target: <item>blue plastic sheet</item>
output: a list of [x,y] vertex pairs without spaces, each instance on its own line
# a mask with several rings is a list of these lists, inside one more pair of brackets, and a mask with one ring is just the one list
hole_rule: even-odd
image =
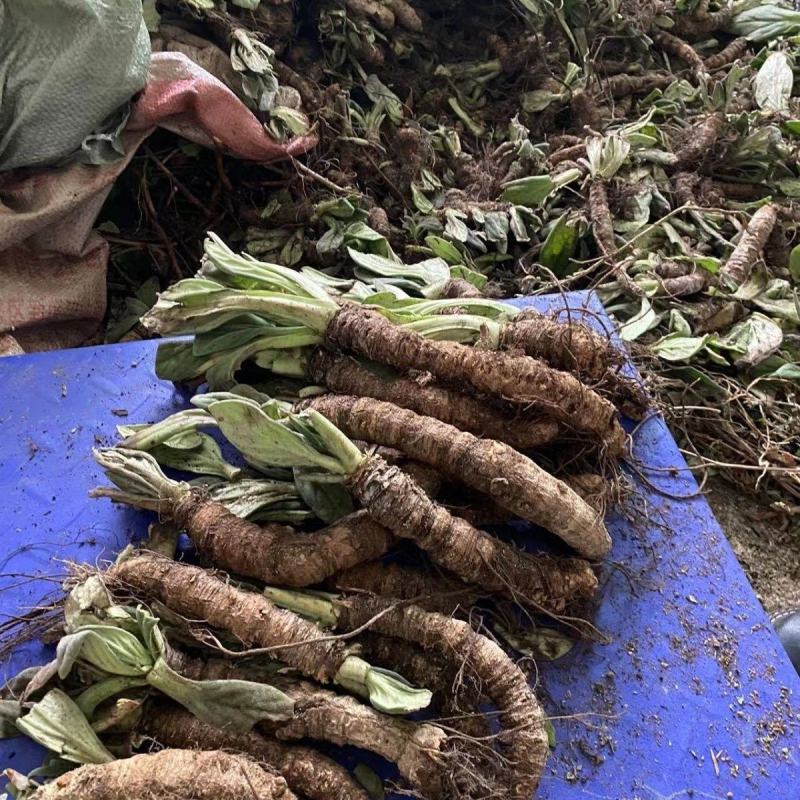
[[[632,452],[643,482],[630,473],[636,491],[626,509],[608,518],[615,548],[603,570],[603,589],[595,622],[612,640],[607,644],[581,643],[560,661],[539,664],[537,691],[554,720],[557,742],[537,796],[543,800],[643,800],[799,798],[800,724],[795,696],[800,684],[737,560],[663,422],[654,416],[637,429]],[[47,593],[57,594],[65,561],[108,561],[133,537],[142,535],[151,516],[87,498],[88,489],[106,482],[91,457],[91,447],[114,444],[117,423],[154,421],[187,405],[187,397],[153,376],[155,341],[0,359],[0,593],[4,621],[39,605]],[[0,743],[0,765],[25,772],[41,764],[42,750],[20,737]],[[36,641],[18,649],[2,666],[1,678],[9,678],[24,667],[50,660],[53,652]],[[566,296],[574,315],[585,305],[596,323],[610,326],[598,301],[583,295]],[[522,299],[539,308],[561,308],[563,298]]]

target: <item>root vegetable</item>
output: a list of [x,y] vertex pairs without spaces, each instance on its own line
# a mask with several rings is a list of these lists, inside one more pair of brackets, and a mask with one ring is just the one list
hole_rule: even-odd
[[[401,470],[375,455],[362,453],[335,425],[314,409],[294,413],[286,410],[280,420],[271,417],[252,401],[232,398],[211,403],[209,409],[223,433],[251,463],[275,464],[276,457],[284,464],[316,464],[324,471],[341,476],[352,495],[371,516],[400,537],[411,539],[428,552],[435,561],[467,582],[475,583],[489,591],[498,591],[551,613],[558,614],[571,604],[594,593],[598,581],[587,562],[577,559],[558,560],[525,553],[475,528],[464,520],[453,517],[445,508],[435,503]],[[390,405],[391,413],[413,414]],[[291,455],[281,448],[281,442],[292,447]],[[480,441],[470,435],[458,432],[458,436]],[[425,424],[445,425],[427,418]],[[369,398],[358,402],[378,403]],[[493,447],[508,447],[492,441]],[[514,455],[524,458],[509,448]]]
[[615,244],[612,217],[610,212],[606,185],[602,180],[596,179],[589,184],[588,214],[592,227],[592,232],[600,252],[605,259],[613,263],[613,256],[617,248]]
[[437,652],[471,676],[480,684],[482,691],[496,706],[504,731],[499,736],[505,747],[507,767],[497,779],[507,788],[503,796],[513,800],[530,800],[536,789],[543,770],[548,751],[548,741],[544,723],[544,713],[528,684],[526,677],[497,644],[473,630],[467,623],[444,615],[426,612],[415,606],[393,608],[390,601],[373,596],[354,596],[331,600],[335,613],[337,630],[347,631],[359,628],[372,620],[371,630],[420,645],[426,650]]
[[176,504],[173,513],[176,524],[188,534],[201,554],[213,563],[238,574],[266,582],[298,587],[314,585],[342,570],[383,554],[388,551],[395,541],[391,533],[376,523],[364,512],[353,513],[319,531],[308,533],[299,532],[288,526],[276,525],[261,526],[236,517],[221,505],[207,500],[199,492],[191,492]]
[[621,365],[625,359],[624,353],[611,342],[610,338],[594,331],[587,326],[579,323],[563,324],[534,311],[526,310],[502,327],[500,344],[504,349],[519,350],[530,356],[538,358],[559,369],[574,372],[582,377],[597,380],[601,379],[609,368]]
[[407,0],[386,0],[388,6],[393,12],[397,22],[406,29],[415,32],[420,32],[423,28],[423,22],[416,10],[411,5]]
[[719,52],[706,58],[704,63],[707,70],[712,71],[723,67],[743,57],[749,50],[749,43],[747,39],[742,36],[733,40]]
[[618,427],[613,406],[582,385],[574,376],[557,371],[530,357],[509,355],[501,352],[487,351],[450,342],[434,342],[392,323],[377,313],[356,305],[347,305],[340,309],[327,326],[326,339],[333,346],[356,352],[376,362],[387,364],[403,370],[416,369],[429,372],[446,383],[472,386],[477,391],[519,403],[537,403],[552,417],[605,440],[618,440]]
[[203,752],[179,750],[164,750],[158,753],[139,755],[101,765],[85,765],[58,777],[33,793],[30,800],[163,800],[168,797],[187,798],[194,800],[242,800],[249,797],[256,797],[260,800],[292,800],[296,797],[288,788],[284,779],[269,773],[250,759],[217,751]]
[[706,67],[702,58],[697,52],[689,43],[674,35],[665,31],[659,31],[653,34],[653,42],[667,52],[675,56],[692,68],[697,76],[705,75],[706,71]]
[[348,11],[357,16],[371,20],[379,29],[386,31],[391,30],[395,25],[395,15],[389,7],[373,0],[345,0]]
[[680,203],[686,205],[697,205],[696,191],[700,180],[700,176],[690,172],[678,172],[672,176],[672,181],[675,194]]
[[[382,714],[348,696],[340,695],[304,681],[270,674],[270,683],[281,688],[295,703],[295,715],[285,724],[259,726],[281,741],[309,739],[340,745],[357,746],[375,753],[396,764],[401,775],[414,786],[432,797],[442,796],[446,758],[443,749],[448,736],[440,727],[431,724],[411,722]],[[245,667],[220,660],[205,661],[176,653],[177,660],[171,666],[193,680],[224,679],[254,679],[253,673]]]
[[242,753],[278,772],[292,791],[311,800],[330,800],[334,798],[345,800],[368,800],[368,794],[344,768],[329,758],[309,747],[286,744],[258,733],[236,734],[220,730],[204,723],[182,708],[159,703],[150,705],[139,729],[165,747],[193,750],[222,750]]
[[560,614],[573,605],[593,595],[597,587],[597,580],[587,563],[579,559],[555,559],[542,555],[528,554],[475,528],[466,521],[452,516],[442,507],[434,503],[399,470],[376,459],[369,459],[350,480],[351,490],[375,519],[391,524],[396,535],[411,539],[428,552],[432,559],[465,580],[476,584],[486,591],[503,593],[520,602],[529,603],[547,613]]
[[[255,577],[267,582],[299,587],[319,583],[339,571],[385,554],[396,541],[391,533],[377,524],[364,513],[353,513],[314,533],[300,533],[288,526],[277,524],[260,525],[240,518],[220,503],[210,499],[204,491],[168,478],[149,454],[121,447],[95,451],[95,457],[118,488],[101,487],[92,491],[90,496],[105,497],[134,506],[158,511],[161,516],[175,521],[178,527],[186,532],[202,555],[246,577]],[[428,491],[438,488],[439,478],[417,468],[416,473],[426,481]]]
[[714,112],[706,117],[701,123],[688,132],[685,142],[681,148],[675,153],[676,158],[674,166],[679,169],[693,169],[707,157],[721,135],[726,123],[726,118],[724,112]]
[[552,168],[566,161],[576,161],[580,158],[584,158],[586,154],[586,146],[584,141],[578,144],[559,149],[548,156],[548,162]]
[[[540,468],[534,462],[507,445],[488,439],[480,439],[443,422],[377,400],[342,395],[325,396],[308,401],[307,405],[324,415],[347,435],[402,449],[412,458],[431,465],[492,498],[502,506],[523,518],[550,530],[580,553],[590,558],[600,558],[608,552],[611,542],[603,523],[594,510],[590,508],[562,482]],[[362,480],[352,480],[361,497],[370,491]],[[374,518],[381,519],[370,504],[365,505]],[[464,573],[454,570],[463,577],[468,578]]]
[[442,299],[450,299],[466,297],[483,297],[482,292],[470,282],[464,279],[449,279],[442,289],[438,296]]
[[729,291],[734,291],[746,281],[762,252],[777,221],[778,213],[778,206],[773,203],[768,203],[760,208],[755,212],[730,257],[720,270],[718,276],[719,283]]
[[311,642],[320,638],[316,626],[291,613],[279,609],[259,594],[238,589],[218,576],[198,567],[147,554],[140,554],[122,561],[110,569],[107,576],[120,587],[130,589],[136,596],[161,602],[174,612],[191,619],[204,620],[214,627],[228,631],[248,647],[273,647],[283,645],[295,645],[276,650],[276,657],[323,684],[332,682],[350,653],[340,641]]
[[395,562],[389,563],[373,561],[346,570],[336,575],[329,583],[338,590],[351,592],[355,590],[372,593],[383,597],[414,601],[416,605],[428,610],[446,614],[453,614],[460,607],[468,609],[482,596],[479,587],[469,587],[454,578],[440,574],[436,574],[429,570],[411,568]]
[[329,742],[338,745],[351,745],[374,752],[397,765],[398,771],[411,785],[430,797],[441,797],[444,792],[447,760],[443,751],[448,736],[442,729],[432,724],[416,723],[382,714],[350,697],[336,694],[304,682],[277,679],[276,685],[280,685],[295,702],[295,715],[285,724],[267,726],[279,740],[292,741],[311,739]]
[[[704,0],[698,7],[693,15],[678,14],[674,15],[675,30],[678,34],[696,39],[706,36],[714,31],[724,30],[730,23],[736,11],[736,6],[729,3],[716,12],[709,12],[707,8],[708,4]],[[706,10],[702,9],[703,4]]]
[[624,74],[612,76],[602,81],[602,88],[615,99],[620,99],[637,94],[645,94],[657,89],[664,89],[674,81],[674,75],[667,73],[650,73],[641,75],[632,75]]
[[698,293],[704,290],[709,282],[709,274],[703,270],[699,269],[694,272],[684,275],[661,279],[657,296],[674,297],[681,297]]
[[[418,710],[430,702],[430,693],[413,687],[403,688],[398,678],[375,673],[367,663],[358,658],[340,641],[321,638],[315,625],[296,615],[278,608],[260,594],[239,589],[213,574],[201,568],[145,554],[130,557],[115,565],[106,575],[119,586],[131,590],[136,596],[162,603],[172,611],[190,619],[203,620],[213,627],[228,631],[247,647],[274,648],[282,662],[321,683],[336,682],[367,697],[378,706],[392,712]],[[385,702],[393,704],[390,709],[385,706]]]
[[533,449],[554,440],[558,433],[558,425],[552,421],[527,418],[523,415],[515,418],[504,415],[478,399],[455,391],[409,378],[387,378],[378,375],[352,358],[318,349],[309,361],[309,372],[311,379],[337,393],[355,394],[390,402],[407,409],[433,417],[475,434],[503,441],[519,450]]

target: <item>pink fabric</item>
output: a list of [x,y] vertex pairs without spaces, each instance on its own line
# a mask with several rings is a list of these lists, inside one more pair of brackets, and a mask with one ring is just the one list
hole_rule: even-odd
[[140,145],[159,125],[203,146],[216,146],[236,157],[265,163],[304,153],[317,142],[314,136],[299,137],[287,143],[277,143],[230,89],[181,53],[162,52],[152,55],[150,80],[136,101],[123,136],[125,157],[108,166],[69,165],[31,173],[22,170],[0,175],[0,334],[11,334],[25,350],[82,345],[98,331],[105,313],[108,244],[91,229],[114,181],[128,164]]

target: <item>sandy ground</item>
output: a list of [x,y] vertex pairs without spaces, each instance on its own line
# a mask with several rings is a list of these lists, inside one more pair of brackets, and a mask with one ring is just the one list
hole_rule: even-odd
[[800,606],[800,530],[797,521],[792,526],[786,519],[781,519],[771,510],[762,506],[750,496],[741,493],[724,480],[716,479],[709,480],[707,498],[717,518],[729,539],[738,558],[768,613],[784,610],[792,606]]

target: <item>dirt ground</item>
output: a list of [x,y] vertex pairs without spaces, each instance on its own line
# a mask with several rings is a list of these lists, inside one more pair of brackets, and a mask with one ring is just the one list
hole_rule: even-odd
[[717,477],[708,482],[707,498],[717,518],[728,537],[737,556],[767,612],[771,613],[800,605],[800,531],[786,520],[780,518],[768,508],[761,506],[750,497],[739,492],[727,482]]

